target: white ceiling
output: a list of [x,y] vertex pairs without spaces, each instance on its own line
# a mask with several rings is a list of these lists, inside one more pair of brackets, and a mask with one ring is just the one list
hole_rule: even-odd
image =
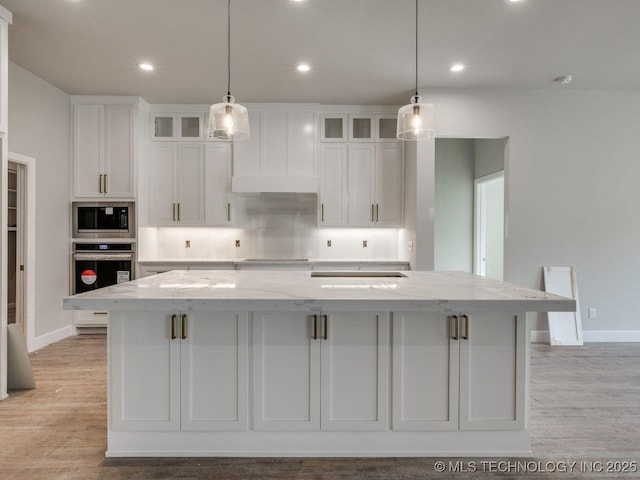
[[[0,0],[15,15],[9,38],[9,59],[70,94],[140,95],[151,103],[213,103],[226,93],[226,0]],[[524,0],[517,4],[502,0],[419,0],[420,86],[424,93],[435,87],[463,88],[467,87],[640,89],[640,0]],[[414,0],[307,0],[299,4],[288,0],[232,0],[232,67],[231,92],[241,102],[316,102],[328,104],[404,104],[414,92]],[[575,76],[572,84],[562,87],[551,80],[566,73]],[[453,62],[465,62],[467,71],[452,75],[447,69]],[[295,65],[302,60],[311,63],[312,71],[304,75],[295,71]],[[156,64],[155,72],[141,72],[135,65],[146,60]]]

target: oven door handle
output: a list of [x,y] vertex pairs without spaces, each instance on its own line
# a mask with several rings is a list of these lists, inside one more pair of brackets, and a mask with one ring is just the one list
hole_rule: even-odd
[[73,260],[133,260],[134,255],[130,253],[114,254],[105,254],[83,253],[73,253]]

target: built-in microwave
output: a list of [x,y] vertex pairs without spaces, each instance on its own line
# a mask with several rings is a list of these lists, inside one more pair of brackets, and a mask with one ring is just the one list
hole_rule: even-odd
[[72,238],[135,238],[135,204],[132,202],[72,202]]

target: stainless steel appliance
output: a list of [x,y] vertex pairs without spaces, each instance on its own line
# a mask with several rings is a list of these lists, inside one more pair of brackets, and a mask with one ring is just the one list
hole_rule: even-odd
[[132,202],[72,202],[72,237],[80,239],[85,238],[135,238],[135,204]]
[[74,242],[72,257],[72,294],[77,294],[128,281],[134,279],[135,251],[133,243],[84,243]]

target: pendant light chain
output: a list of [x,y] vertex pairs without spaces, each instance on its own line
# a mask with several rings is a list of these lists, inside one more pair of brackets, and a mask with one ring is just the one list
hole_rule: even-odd
[[418,97],[418,0],[415,0],[415,96]]
[[228,29],[227,33],[228,39],[227,37],[228,43],[228,56],[227,60],[228,66],[228,89],[227,96],[230,96],[230,81],[231,75],[230,71],[231,67],[231,56],[230,52],[231,48],[230,41],[231,43],[231,36],[230,32],[231,26],[230,12],[231,4],[231,0],[228,0]]

